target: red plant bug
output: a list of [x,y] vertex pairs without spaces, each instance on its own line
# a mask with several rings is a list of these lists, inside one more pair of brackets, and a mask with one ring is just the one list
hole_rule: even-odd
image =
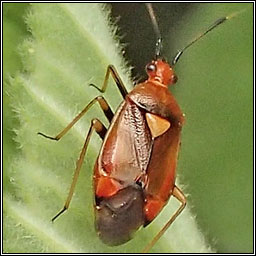
[[197,37],[175,55],[171,67],[161,56],[162,41],[160,31],[151,4],[146,4],[150,15],[157,38],[155,58],[145,67],[149,78],[144,82],[136,85],[134,89],[128,93],[114,66],[108,66],[102,88],[90,84],[104,94],[107,87],[110,73],[124,99],[114,115],[106,100],[101,96],[94,98],[57,136],[52,137],[39,132],[42,136],[56,141],[60,140],[87,111],[93,105],[98,102],[100,106],[110,123],[108,130],[99,119],[93,119],[78,160],[69,193],[63,208],[52,220],[53,221],[69,207],[90,139],[94,130],[100,136],[103,141],[98,157],[95,164],[93,178],[95,198],[94,204],[96,229],[101,240],[105,243],[112,246],[123,244],[131,239],[134,232],[142,226],[146,226],[153,221],[169,200],[170,196],[174,196],[182,204],[142,252],[148,252],[183,210],[186,204],[186,199],[183,193],[175,183],[177,159],[180,145],[181,130],[184,123],[184,115],[174,97],[168,90],[168,86],[175,84],[177,80],[173,67],[185,50],[210,31],[232,16],[219,19],[204,32]]

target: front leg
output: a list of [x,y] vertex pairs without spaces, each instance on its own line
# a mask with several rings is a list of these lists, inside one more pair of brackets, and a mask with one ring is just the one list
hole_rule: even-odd
[[117,71],[113,65],[109,65],[107,68],[106,74],[104,80],[102,87],[103,88],[98,88],[96,85],[92,84],[89,85],[94,87],[102,93],[104,93],[106,90],[108,83],[110,73],[111,74],[119,90],[123,97],[124,99],[127,94],[128,93]]

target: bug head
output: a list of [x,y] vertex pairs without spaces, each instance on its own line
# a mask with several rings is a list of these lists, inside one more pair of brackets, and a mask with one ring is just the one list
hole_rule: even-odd
[[148,10],[149,15],[151,19],[154,30],[157,37],[156,47],[155,52],[155,60],[154,60],[146,66],[146,71],[148,75],[149,79],[147,80],[154,82],[158,82],[166,86],[174,84],[177,82],[177,77],[174,72],[173,68],[161,57],[162,43],[162,37],[160,31],[154,11],[151,3],[146,3],[146,6]]
[[169,64],[169,63],[162,59],[158,58],[159,59],[154,60],[148,64],[147,63],[146,70],[146,71],[148,75],[148,80],[153,82],[156,81],[166,86],[174,84],[177,82],[177,77],[173,69]]

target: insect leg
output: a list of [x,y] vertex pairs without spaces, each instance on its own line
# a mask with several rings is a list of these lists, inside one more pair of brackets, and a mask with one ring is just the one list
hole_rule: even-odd
[[91,122],[91,125],[85,140],[85,142],[82,149],[78,161],[77,159],[76,167],[73,178],[70,188],[69,193],[63,208],[59,213],[52,218],[52,222],[53,221],[68,209],[71,200],[74,192],[75,186],[77,182],[78,178],[81,168],[85,155],[91,136],[94,130],[96,131],[99,136],[100,136],[103,140],[107,131],[107,130],[103,124],[97,119],[93,119]]
[[102,87],[103,88],[98,88],[96,85],[92,84],[89,85],[94,87],[102,93],[104,93],[106,90],[108,83],[110,73],[111,74],[119,90],[123,97],[124,99],[127,94],[128,93],[117,71],[113,65],[109,65],[107,68],[106,74],[104,80]]
[[165,232],[170,226],[174,221],[178,215],[182,212],[186,205],[186,198],[182,191],[176,186],[175,186],[172,194],[177,200],[181,202],[181,205],[175,213],[174,213],[170,219],[163,227],[149,244],[144,248],[143,253],[145,253],[149,251],[159,239]]
[[38,132],[38,135],[40,135],[44,137],[49,139],[58,141],[60,139],[66,134],[79,119],[89,110],[91,106],[98,102],[106,117],[107,117],[110,123],[114,115],[107,102],[102,96],[97,96],[99,97],[94,98],[70,123],[57,135],[54,137],[49,136],[44,134],[40,132]]

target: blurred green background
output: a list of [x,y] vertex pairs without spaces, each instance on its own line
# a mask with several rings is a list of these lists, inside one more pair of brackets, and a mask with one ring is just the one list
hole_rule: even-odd
[[[189,194],[188,203],[196,215],[199,226],[209,242],[218,252],[227,253],[248,253],[253,251],[253,4],[176,4],[154,4],[164,40],[164,54],[170,60],[177,50],[182,47],[199,33],[220,17],[244,10],[195,44],[183,55],[175,68],[179,81],[172,90],[186,115],[186,124],[183,131],[182,140],[182,145],[178,167],[178,173],[181,183],[185,185],[185,191]],[[145,64],[150,61],[154,53],[155,36],[147,13],[144,4],[121,4],[112,4],[114,17],[121,16],[117,23],[120,27],[120,34],[126,34],[122,41],[127,44],[125,58],[136,68],[133,70],[134,80],[140,80],[145,77],[144,70]],[[23,21],[23,16],[28,4],[10,4],[4,3],[4,10],[3,28],[4,80],[10,75],[14,75],[21,67],[21,61],[16,51],[17,47],[28,34]],[[18,127],[18,121],[10,110],[8,95],[4,94],[3,118],[4,182],[4,192],[9,193],[8,183],[10,178],[5,170],[12,161],[12,157],[18,149],[13,139],[14,134],[12,130]]]

